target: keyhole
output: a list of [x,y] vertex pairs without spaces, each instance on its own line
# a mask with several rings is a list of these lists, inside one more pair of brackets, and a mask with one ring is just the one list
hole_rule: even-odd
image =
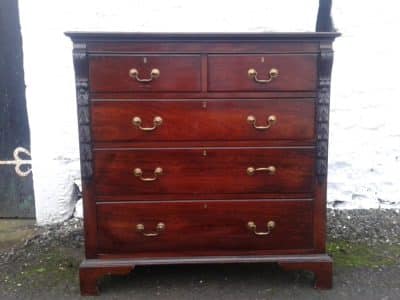
[[206,109],[207,107],[207,102],[205,101],[201,103],[203,104],[202,105],[203,109]]
[[264,63],[265,60],[264,57],[261,57],[261,63]]
[[143,59],[143,63],[146,64],[147,62],[147,57],[144,57]]
[[203,156],[207,156],[207,151],[205,150],[203,150]]

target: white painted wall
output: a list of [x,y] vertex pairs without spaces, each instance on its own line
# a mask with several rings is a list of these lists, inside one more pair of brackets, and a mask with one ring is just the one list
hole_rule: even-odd
[[[31,128],[35,196],[38,223],[42,224],[60,221],[72,215],[75,206],[71,199],[73,182],[79,180],[78,140],[71,42],[63,35],[64,31],[74,30],[95,31],[174,31],[178,32],[203,31],[313,31],[317,12],[318,0],[295,1],[291,0],[270,1],[256,0],[246,2],[238,1],[152,0],[70,0],[66,1],[42,0],[19,0],[24,52],[24,61],[28,111]],[[400,47],[391,39],[396,36],[393,28],[400,28],[396,0],[370,1],[356,1],[334,0],[333,14],[337,28],[345,35],[335,42],[336,53],[333,78],[328,202],[344,208],[373,207],[400,207],[399,167],[400,127],[397,115],[400,108],[400,90],[398,80],[399,61],[396,55]]]

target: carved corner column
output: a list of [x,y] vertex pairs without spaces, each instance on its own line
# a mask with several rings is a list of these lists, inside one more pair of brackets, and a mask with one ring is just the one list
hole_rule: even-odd
[[86,49],[86,44],[76,43],[74,45],[73,54],[76,79],[76,86],[77,104],[78,114],[79,136],[81,167],[81,172],[82,180],[90,179],[93,173],[92,160],[91,138],[90,123],[89,90],[88,67],[88,59]]
[[333,52],[330,40],[320,42],[320,53],[318,63],[319,79],[317,89],[316,108],[316,123],[316,170],[315,168],[316,176],[314,211],[314,247],[321,253],[326,253],[326,226],[327,184],[328,162],[329,119],[331,72],[333,60]]
[[319,67],[319,79],[317,91],[316,108],[316,157],[317,155],[316,164],[316,173],[318,184],[326,183],[328,168],[328,151],[329,129],[330,92],[331,80],[331,73],[333,61],[333,52],[331,42],[321,42],[320,48]]
[[94,199],[92,183],[93,169],[93,162],[92,145],[90,124],[91,120],[90,113],[89,71],[89,66],[87,48],[85,43],[74,42],[73,54],[76,83],[76,90],[77,106],[79,133],[80,163],[81,168],[82,188],[83,201],[84,219],[85,249],[86,258],[96,258],[97,241],[96,238],[97,231],[96,216],[96,205]]

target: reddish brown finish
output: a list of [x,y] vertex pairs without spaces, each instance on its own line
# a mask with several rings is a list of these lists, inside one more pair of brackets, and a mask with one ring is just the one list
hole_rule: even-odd
[[260,249],[256,250],[224,249],[211,248],[207,249],[182,251],[178,251],[175,249],[171,251],[153,252],[145,251],[147,252],[113,253],[99,253],[97,259],[108,259],[112,260],[119,259],[139,259],[143,258],[152,259],[157,259],[174,260],[178,254],[180,257],[189,259],[193,257],[202,257],[213,256],[223,258],[230,256],[234,256],[238,257],[245,256],[288,255],[309,255],[319,253],[312,248],[303,248],[299,249],[295,248],[285,249]]
[[[277,148],[282,147],[283,143],[287,147],[302,147],[315,148],[315,140],[287,140],[283,141],[279,140],[255,140],[251,141],[224,141],[223,144],[224,148],[235,148],[242,147],[257,148],[261,147],[263,148],[268,147]],[[170,141],[166,142],[152,141],[135,141],[133,142],[97,142],[94,148],[95,150],[114,149],[121,148],[125,149],[154,148],[182,148],[182,141]],[[184,143],[186,148],[200,148],[204,149],[209,148],[221,147],[221,141],[185,141]]]
[[[98,92],[100,93],[93,92],[91,95],[92,101],[100,100],[116,101],[124,99],[125,100],[130,100],[134,99],[143,100],[169,99],[175,100],[178,99],[197,99],[201,100],[210,99],[261,99],[265,100],[268,99],[286,99],[290,98],[294,99],[315,98],[317,94],[316,91],[280,91],[234,92],[207,92],[203,91],[201,92],[154,92],[150,93],[146,92],[126,92],[122,93],[114,92]],[[204,84],[207,85],[207,80]],[[204,90],[207,88],[205,85]]]
[[309,201],[313,201],[313,191],[306,193],[266,193],[248,194],[244,193],[238,194],[228,194],[224,193],[216,194],[190,193],[182,194],[184,193],[176,194],[142,194],[120,195],[104,195],[96,197],[95,202],[99,203],[110,202],[114,203],[117,202],[128,202],[132,201],[143,202],[151,201],[155,202],[176,201],[176,202],[185,201],[185,202],[194,201],[194,202],[208,200],[206,201],[215,200],[227,200],[231,201],[238,200],[263,200],[272,202],[284,199],[289,199],[295,201],[301,201],[305,200]]
[[[115,92],[127,92],[131,91],[140,92],[167,91],[201,91],[200,55],[153,55],[143,54],[141,55],[120,55],[116,56],[112,55],[94,55],[89,58],[89,74],[91,82],[90,89],[94,92],[114,91]],[[152,68],[157,68],[160,72],[160,76],[151,82],[142,83],[129,76],[129,71],[133,68],[138,70],[140,79],[146,79],[151,77],[150,75]]]
[[[308,121],[314,118],[314,102],[310,99],[280,100],[249,100],[207,100],[185,101],[172,100],[148,101],[126,101],[93,102],[92,107],[92,131],[94,144],[98,142],[159,141],[198,141],[216,140],[220,141],[267,140],[301,140],[314,138],[314,123]],[[152,127],[154,116],[161,116],[164,122],[155,130],[150,132],[142,131],[131,123],[134,116],[139,116],[143,122],[143,126]],[[267,126],[267,118],[272,115],[276,116],[277,121],[269,130],[258,130],[246,121],[249,114],[257,118],[256,126]]]
[[[107,42],[94,42],[88,44],[88,50],[92,53],[96,54],[113,53],[169,53],[223,53],[264,53],[299,53],[303,52],[310,53],[318,53],[319,47],[317,42],[281,42],[277,43],[271,42],[244,43],[230,42],[209,42],[197,43],[181,41],[174,42],[166,41],[161,41],[160,43],[148,42],[142,42],[138,43],[126,42],[111,43]],[[179,42],[179,47],[176,46]]]
[[134,265],[130,266],[112,266],[106,267],[102,266],[96,267],[91,267],[85,266],[85,263],[82,263],[79,269],[80,285],[81,296],[88,296],[99,295],[99,292],[97,284],[99,279],[106,275],[111,275],[109,274],[118,275],[126,275],[130,273],[134,269]]
[[327,220],[326,215],[326,201],[327,185],[326,181],[315,185],[315,191],[314,193],[316,201],[314,203],[314,209],[313,207],[314,213],[314,247],[321,253],[326,252],[326,243],[325,239],[326,231],[326,224]]
[[[325,221],[330,75],[333,56],[331,44],[338,33],[197,34],[141,34],[71,33],[74,45],[80,145],[84,200],[86,261],[82,262],[80,275],[82,294],[96,294],[96,280],[104,274],[126,274],[136,265],[192,263],[278,262],[286,269],[307,269],[315,272],[317,288],[330,288],[332,275],[332,261],[325,253]],[[253,215],[259,231],[264,230],[271,214],[278,224],[269,237],[256,236],[245,227]],[[143,120],[143,126],[150,127],[156,114],[163,118],[163,124],[154,131],[144,133],[131,124],[136,113]],[[166,223],[166,230],[158,237],[145,237],[136,231],[136,223],[143,222],[147,232],[161,221]],[[258,125],[265,125],[266,117],[272,114],[277,116],[278,122],[266,131],[257,131],[246,122],[248,114],[255,115]],[[256,68],[259,79],[265,79],[270,68],[279,68],[279,77],[267,84],[257,83],[247,75],[248,68]],[[161,76],[150,83],[138,83],[127,74],[132,67],[138,69],[141,78],[148,78],[152,68],[159,68]],[[133,175],[134,168],[142,168],[144,177],[152,177],[155,167],[163,167],[163,173],[155,182],[143,182]],[[247,167],[267,167],[272,165],[278,168],[275,176],[260,172],[250,177],[246,172]]]
[[121,275],[129,273],[135,266],[142,265],[158,265],[181,264],[193,264],[216,263],[220,264],[233,263],[253,263],[268,262],[266,263],[277,262],[283,269],[290,270],[306,269],[315,273],[315,287],[321,289],[330,288],[332,285],[332,259],[325,254],[311,254],[295,255],[291,254],[283,255],[259,255],[221,256],[200,256],[182,257],[160,258],[154,257],[115,259],[94,259],[84,260],[80,267],[81,289],[81,293],[85,295],[98,295],[98,290],[96,286],[96,282],[101,276],[108,275]]
[[[105,204],[97,205],[98,225],[98,253],[144,253],[156,257],[156,253],[169,252],[176,252],[175,256],[190,250],[207,250],[211,249],[226,250],[234,249],[240,251],[266,249],[307,249],[312,247],[312,202],[308,201],[278,202],[273,203],[256,201],[234,202],[219,202],[162,203],[130,204]],[[276,226],[268,236],[257,236],[247,228],[247,223],[252,220],[257,226],[257,231],[267,231],[267,222],[272,220],[276,222]],[[135,230],[138,223],[145,225],[145,232],[154,232],[157,222],[164,222],[165,230],[161,232],[159,236],[147,237]]]
[[304,270],[313,271],[315,279],[314,287],[318,289],[331,289],[333,284],[332,283],[333,273],[332,275],[333,269],[333,260],[329,258],[325,260],[317,262],[279,262],[279,266],[280,266],[285,270]]
[[[208,60],[208,87],[209,91],[303,91],[311,91],[316,89],[317,69],[317,55],[305,54],[299,55],[289,54],[264,55],[261,54],[257,55],[209,55]],[[270,82],[265,84],[256,82],[248,76],[248,70],[252,68],[257,71],[259,79],[268,79],[270,70],[275,67],[279,72],[279,76]]]
[[[193,194],[200,193],[204,194],[225,193],[231,194],[242,193],[288,193],[311,192],[313,180],[314,149],[250,149],[246,148],[216,149],[211,149],[157,149],[135,150],[109,150],[95,151],[94,155],[96,191],[97,196],[114,195],[117,199],[120,195],[143,194],[165,194],[176,193]],[[132,173],[136,167],[143,170],[143,177],[154,177],[153,171],[160,166],[163,170],[163,174],[156,180],[151,182],[143,182]],[[247,168],[251,166],[255,168],[274,166],[276,170],[275,175],[270,175],[266,172],[258,172],[251,176],[247,174]]]
[[96,240],[97,232],[97,224],[96,207],[94,195],[94,189],[91,181],[86,180],[82,180],[82,187],[83,193],[82,198],[86,200],[83,203],[83,211],[85,216],[84,221],[84,226],[85,248],[85,254],[86,258],[92,258],[90,259],[96,258],[97,252],[97,238]]

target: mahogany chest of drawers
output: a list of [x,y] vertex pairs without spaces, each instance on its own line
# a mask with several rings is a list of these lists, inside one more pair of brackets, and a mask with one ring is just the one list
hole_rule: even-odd
[[86,259],[80,266],[81,294],[97,294],[96,280],[104,274],[128,274],[136,265],[157,264],[276,262],[285,269],[306,269],[315,272],[317,288],[330,288],[332,283],[332,261],[325,251],[325,219],[330,77],[333,55],[331,44],[338,34],[325,32],[293,34],[145,34],[67,33],[73,38],[84,202]]

